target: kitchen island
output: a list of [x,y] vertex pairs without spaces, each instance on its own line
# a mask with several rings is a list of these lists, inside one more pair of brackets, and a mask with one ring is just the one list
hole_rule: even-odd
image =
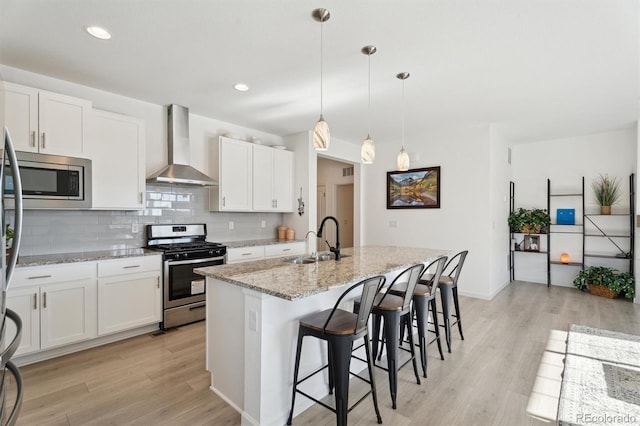
[[[343,258],[339,261],[330,260],[307,264],[292,264],[281,258],[199,268],[194,271],[207,277],[206,367],[211,373],[211,389],[242,414],[242,424],[279,425],[285,424],[290,404],[298,320],[306,314],[331,307],[348,285],[376,275],[386,275],[388,282],[404,269],[416,263],[427,263],[442,255],[452,255],[448,250],[382,246],[369,246],[342,250]],[[326,362],[326,348],[318,339],[305,339],[300,368],[301,376]],[[319,375],[305,383],[309,392],[320,396],[327,393],[325,377]],[[300,396],[296,404],[296,414],[309,407],[313,402]]]

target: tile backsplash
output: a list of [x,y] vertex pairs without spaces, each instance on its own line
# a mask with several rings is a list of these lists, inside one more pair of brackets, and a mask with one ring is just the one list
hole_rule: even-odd
[[[180,186],[146,185],[146,209],[138,211],[100,211],[78,210],[74,211],[52,210],[28,210],[24,211],[22,242],[20,250],[21,255],[34,255],[133,248],[139,248],[146,244],[146,224],[206,223],[209,241],[223,242],[228,241],[273,238],[277,236],[276,228],[282,223],[283,213],[248,213],[208,212],[207,188]],[[13,224],[13,213],[8,211],[8,222]],[[232,221],[234,230],[229,229]],[[263,220],[266,227],[261,227]]]

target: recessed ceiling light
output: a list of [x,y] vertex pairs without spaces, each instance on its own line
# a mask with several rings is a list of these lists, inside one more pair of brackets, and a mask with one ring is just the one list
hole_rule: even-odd
[[86,26],[85,29],[89,34],[96,38],[104,40],[107,40],[111,38],[111,33],[106,29],[101,27],[95,26]]
[[233,86],[236,90],[244,92],[249,90],[249,86],[246,84],[242,83],[238,83]]

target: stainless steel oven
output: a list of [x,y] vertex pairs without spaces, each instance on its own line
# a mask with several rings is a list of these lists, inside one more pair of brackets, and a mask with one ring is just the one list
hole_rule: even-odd
[[147,248],[163,251],[163,317],[162,328],[165,329],[206,319],[206,289],[204,277],[193,273],[194,268],[220,265],[226,263],[226,248],[223,244],[206,242],[206,224],[187,224],[183,225],[147,225]]

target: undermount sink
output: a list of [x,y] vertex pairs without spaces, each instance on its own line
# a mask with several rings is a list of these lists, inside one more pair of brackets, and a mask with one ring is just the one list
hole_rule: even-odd
[[[295,264],[311,264],[324,261],[331,260],[335,258],[333,254],[325,253],[320,253],[317,257],[305,256],[290,258],[283,259],[283,261],[288,263]],[[350,257],[350,255],[344,255],[344,254],[340,256],[343,258]]]

